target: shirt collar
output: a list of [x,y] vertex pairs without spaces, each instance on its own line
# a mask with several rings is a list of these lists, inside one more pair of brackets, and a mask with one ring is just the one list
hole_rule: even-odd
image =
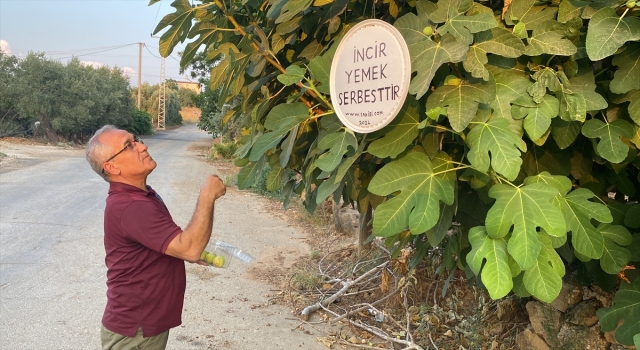
[[147,196],[151,195],[155,196],[156,192],[155,192],[150,185],[146,185],[148,191],[144,191],[137,187],[127,184],[119,182],[110,182],[110,185],[108,193],[109,195],[126,192],[127,193],[135,193],[142,194]]

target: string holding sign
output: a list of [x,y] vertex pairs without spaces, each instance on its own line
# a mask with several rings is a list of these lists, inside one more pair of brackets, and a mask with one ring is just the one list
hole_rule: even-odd
[[399,112],[407,96],[411,74],[411,63],[407,45],[399,31],[391,25],[381,20],[369,19],[359,23],[350,30],[341,41],[335,53],[330,72],[330,92],[336,113],[344,125],[355,132],[368,133],[378,130],[389,124]]

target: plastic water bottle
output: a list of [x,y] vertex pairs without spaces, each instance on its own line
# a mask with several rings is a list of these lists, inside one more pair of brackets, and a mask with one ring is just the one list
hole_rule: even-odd
[[250,263],[255,259],[251,255],[243,251],[232,245],[222,241],[217,240],[216,243],[217,246],[223,247],[231,251],[232,255],[242,261],[246,263]]

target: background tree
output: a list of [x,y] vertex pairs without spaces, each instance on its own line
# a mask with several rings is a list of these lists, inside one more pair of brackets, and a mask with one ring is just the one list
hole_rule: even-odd
[[[301,194],[309,211],[331,196],[355,203],[363,215],[373,209],[373,233],[384,238],[395,254],[408,243],[414,250],[411,266],[418,264],[432,246],[444,248],[444,270],[459,268],[480,279],[494,300],[512,292],[550,302],[557,296],[568,268],[585,283],[595,282],[609,291],[616,287],[616,274],[640,260],[640,232],[638,194],[639,177],[640,115],[637,101],[640,93],[640,12],[634,1],[608,0],[593,2],[521,0],[512,3],[497,13],[483,1],[459,0],[377,1],[354,0],[241,2],[206,0],[193,6],[186,0],[173,1],[174,13],[165,16],[153,33],[165,30],[160,40],[160,54],[168,56],[177,43],[189,39],[180,63],[186,67],[203,45],[209,58],[222,60],[211,70],[210,89],[220,89],[220,105],[239,95],[242,99],[222,121],[240,120],[247,131],[237,164],[243,166],[237,181],[240,188],[250,187],[265,166],[272,166],[268,181],[288,195]],[[345,128],[336,117],[328,93],[330,65],[339,39],[356,23],[373,16],[391,23],[401,32],[410,50],[413,73],[408,97],[402,111],[388,127],[369,135],[357,134]],[[613,330],[623,321],[615,336],[620,343],[630,345],[640,330],[640,321],[628,296],[640,293],[638,273],[626,273],[633,284],[623,287],[617,306],[599,311],[603,331]],[[295,178],[283,177],[285,167],[299,173]]]
[[[182,124],[182,118],[179,112],[182,107],[180,100],[177,83],[170,79],[167,82],[167,87],[165,91],[165,125],[169,126]],[[142,84],[141,99],[141,109],[153,117],[152,124],[157,125],[159,101],[159,92],[160,86],[159,84],[151,85],[146,82]],[[137,87],[129,89],[131,98],[137,101]]]
[[195,99],[197,95],[199,94],[190,89],[184,88],[179,88],[177,92],[178,92],[179,99],[181,107],[196,107],[195,103]]
[[[133,128],[134,103],[129,94],[129,80],[118,68],[111,69],[103,67],[97,69],[83,65],[76,57],[65,65],[59,62],[46,59],[43,54],[31,53],[24,59],[20,60],[13,56],[0,54],[0,134],[29,133],[30,135],[43,133],[52,140],[61,137],[70,140],[84,140],[104,124],[112,124],[122,128]],[[35,121],[40,123],[38,128],[34,129]]]
[[0,134],[10,133],[21,130],[20,124],[16,121],[17,115],[16,103],[18,97],[14,85],[16,82],[15,75],[19,65],[18,59],[14,56],[8,55],[1,51],[0,52]]

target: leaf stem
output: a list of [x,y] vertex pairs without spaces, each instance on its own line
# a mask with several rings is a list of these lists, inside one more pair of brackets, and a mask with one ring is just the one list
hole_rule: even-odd
[[548,68],[550,64],[552,60],[552,59],[556,57],[556,55],[552,55],[548,60],[546,64],[546,65]]
[[321,100],[325,105],[327,107],[332,110],[334,110],[333,106],[332,105],[329,101],[324,98],[323,94],[318,91],[313,83],[311,79],[309,79],[306,77],[303,78],[309,83],[309,86],[306,88],[309,88],[314,91]]
[[319,114],[315,115],[307,119],[309,120],[313,120],[317,119],[326,115],[334,114],[335,112],[332,110]]
[[630,8],[627,7],[625,11],[620,18],[620,20],[622,20],[630,9]]
[[511,182],[507,179],[500,175],[496,173],[494,173],[496,177],[499,181],[501,184],[503,180],[506,183],[515,188],[518,188],[522,186],[517,186]]

